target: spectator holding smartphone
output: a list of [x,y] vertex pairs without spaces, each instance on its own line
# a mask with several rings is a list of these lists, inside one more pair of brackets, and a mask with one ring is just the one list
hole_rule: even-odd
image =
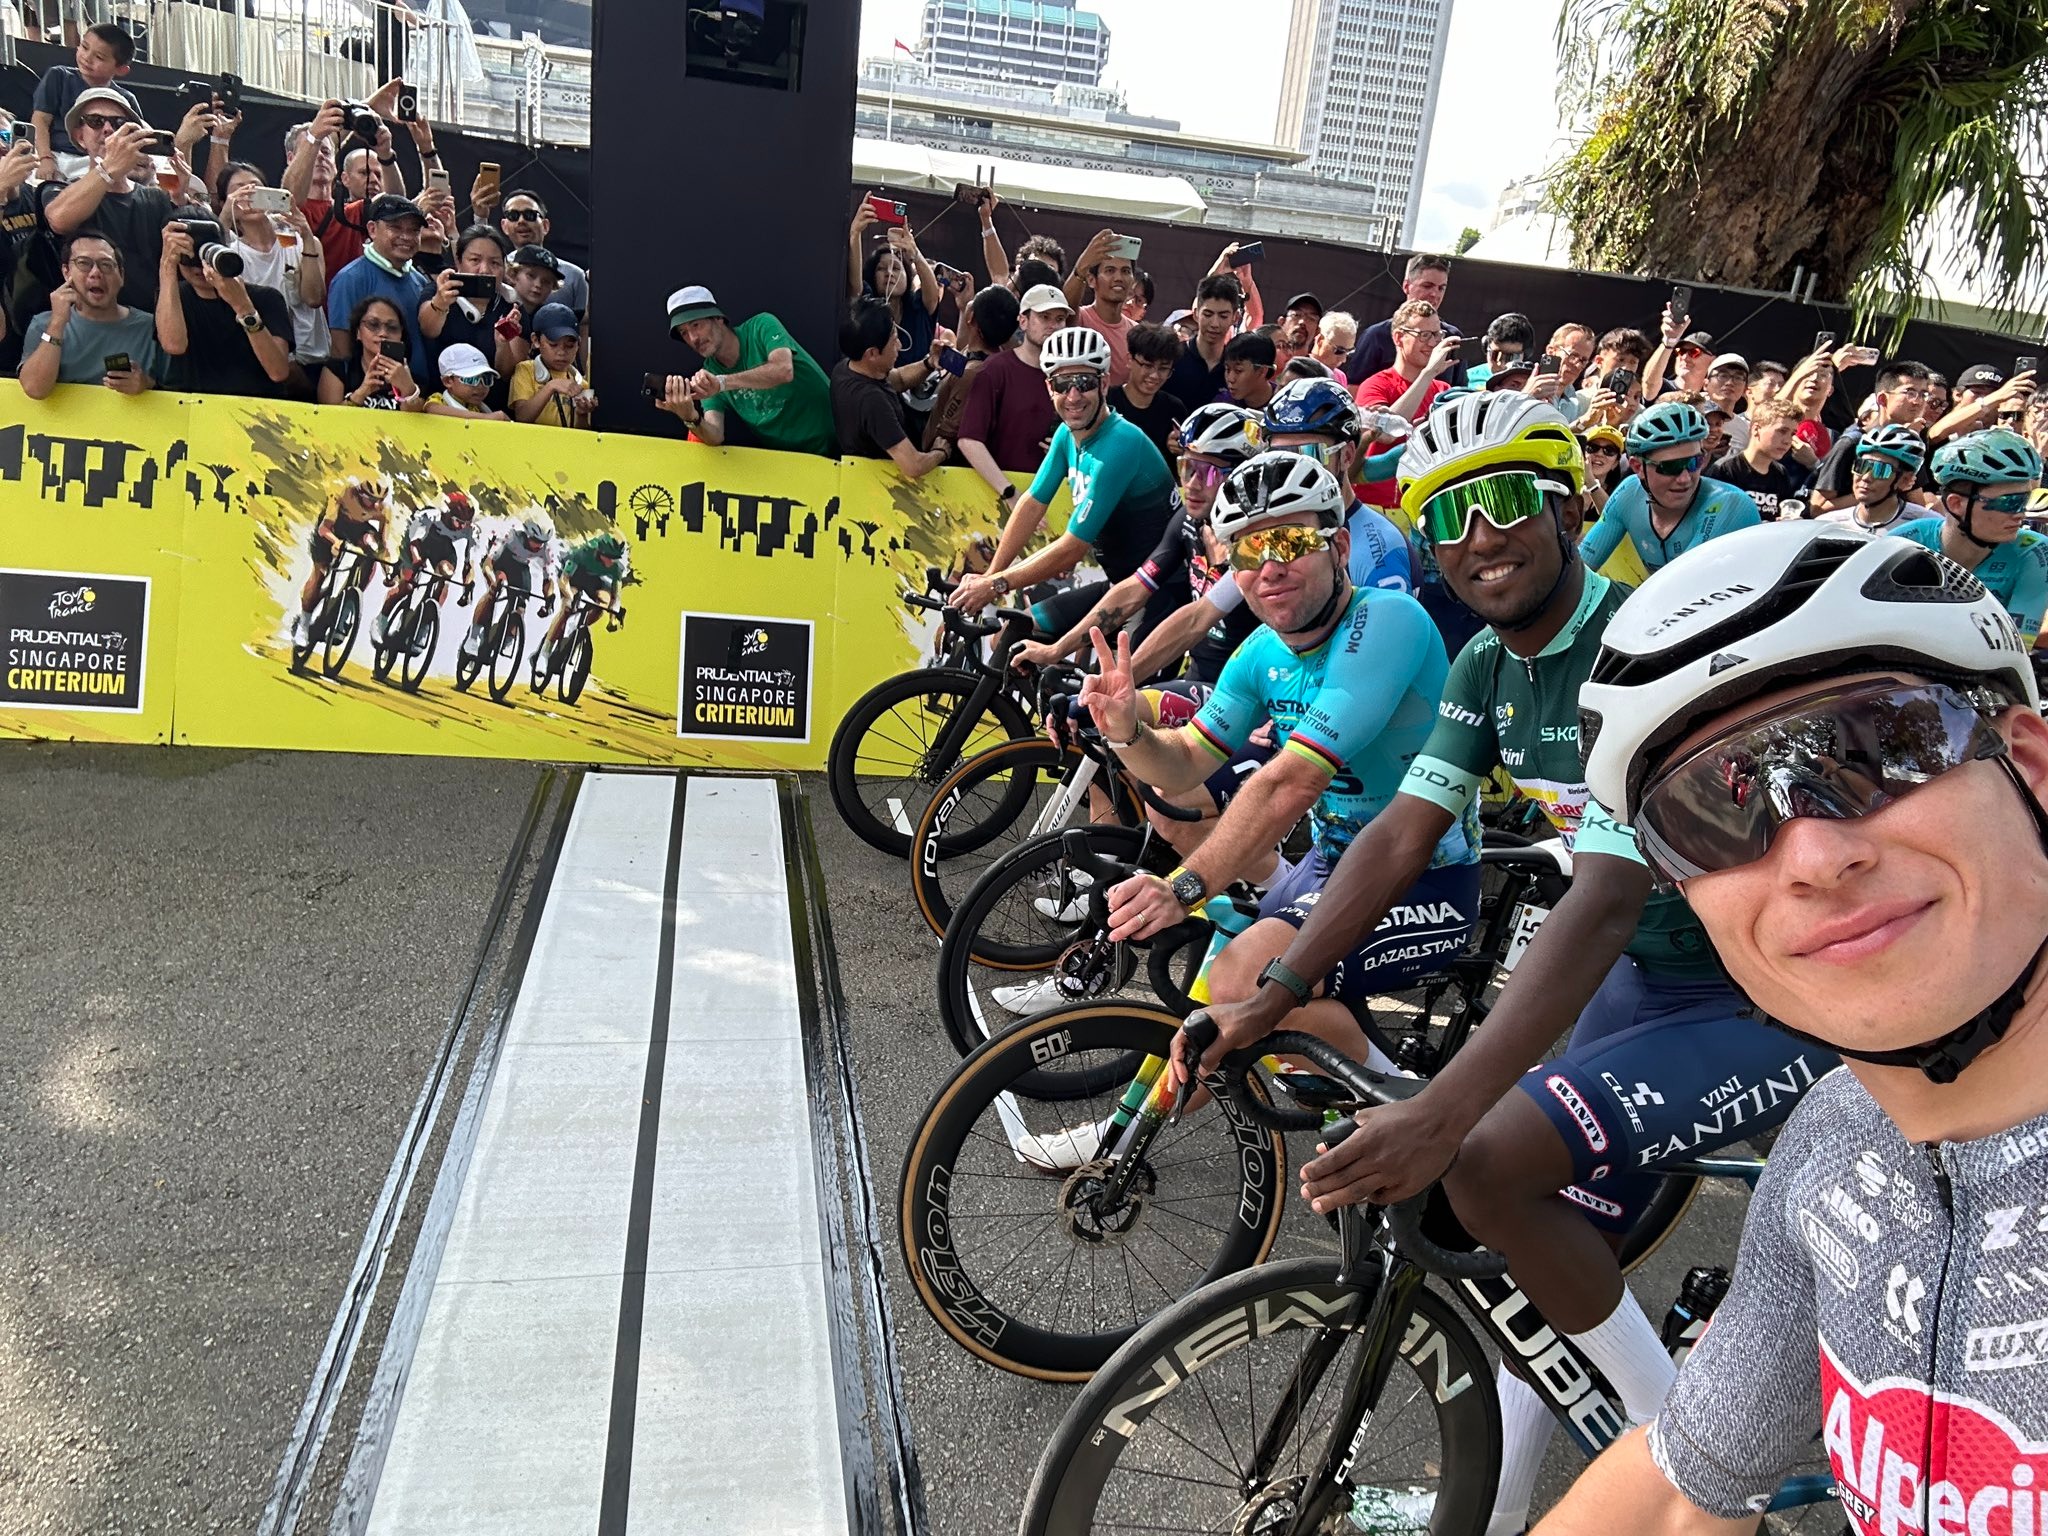
[[883,300],[864,295],[854,300],[838,336],[842,355],[830,378],[830,392],[838,446],[842,455],[890,459],[906,479],[916,480],[943,464],[951,452],[952,443],[942,438],[922,452],[912,444],[903,409],[902,393],[918,388],[935,371],[941,343],[935,338],[927,354],[900,367],[901,331]]
[[733,327],[709,288],[693,284],[671,293],[666,305],[672,334],[699,355],[702,367],[693,375],[669,377],[666,398],[656,406],[677,416],[700,440],[716,446],[725,442],[727,412],[737,415],[765,447],[833,456],[836,442],[827,376],[775,315],[763,311]]
[[168,383],[191,392],[276,398],[305,398],[310,392],[303,372],[292,359],[293,326],[282,296],[272,288],[246,285],[238,275],[221,271],[200,247],[219,245],[223,227],[207,218],[207,208],[184,208],[164,230],[156,319],[157,342],[171,360]]
[[389,298],[405,320],[409,368],[415,378],[428,377],[425,344],[418,317],[421,305],[436,291],[434,283],[413,264],[426,218],[417,204],[402,195],[385,192],[370,202],[367,211],[368,240],[363,255],[335,275],[329,289],[327,307],[336,358],[346,359],[354,349],[353,331],[346,329],[363,300],[373,295]]
[[1009,289],[992,283],[963,302],[956,345],[963,358],[961,373],[944,375],[926,427],[925,448],[932,448],[941,440],[957,445],[973,383],[990,357],[1007,349],[1017,333],[1020,313],[1017,298]]
[[[1453,366],[1462,337],[1448,330],[1434,306],[1426,301],[1411,301],[1401,306],[1392,318],[1397,357],[1393,365],[1366,378],[1356,389],[1355,400],[1369,420],[1384,411],[1412,422],[1420,421],[1447,387],[1444,376]],[[1392,477],[1364,482],[1359,495],[1366,504],[1377,507],[1400,506],[1399,481]]]
[[421,412],[426,402],[409,365],[410,348],[402,311],[391,297],[372,294],[361,300],[349,318],[348,333],[352,344],[346,357],[338,355],[324,364],[317,384],[317,400],[326,405],[342,404],[378,410]]
[[38,209],[43,224],[59,242],[90,227],[110,237],[122,253],[124,272],[123,304],[152,311],[157,301],[163,230],[176,205],[154,181],[151,131],[123,92],[106,86],[82,91],[67,114],[67,127],[74,141],[94,160],[88,172],[68,184],[46,181],[37,189]]
[[[1076,323],[1100,333],[1109,345],[1111,361],[1109,380],[1112,387],[1122,386],[1128,378],[1131,364],[1128,340],[1134,321],[1126,311],[1136,289],[1138,274],[1130,247],[1138,244],[1106,228],[1093,237],[1076,262],[1074,274],[1066,280],[1064,290],[1068,303],[1076,308]],[[1081,298],[1092,291],[1092,301],[1082,305]]]
[[[1402,283],[1404,305],[1425,302],[1438,312],[1438,322],[1446,335],[1455,338],[1461,334],[1457,327],[1441,318],[1452,268],[1449,258],[1431,253],[1417,253],[1407,260]],[[1360,334],[1344,376],[1355,388],[1367,378],[1394,366],[1398,352],[1397,339],[1398,317],[1373,324]],[[1454,362],[1444,382],[1447,387],[1466,383],[1462,364]]]
[[285,207],[275,212],[254,206],[257,194],[275,191],[264,186],[261,172],[249,163],[230,161],[216,179],[216,206],[231,237],[227,247],[243,257],[243,282],[271,287],[283,296],[294,326],[294,356],[305,368],[319,367],[331,353],[331,339],[325,310],[327,289],[322,246],[313,237],[309,221],[287,194],[276,194]]
[[517,338],[523,346],[523,326],[517,307],[504,288],[507,252],[502,234],[481,223],[462,232],[455,241],[452,266],[434,274],[434,292],[421,304],[417,319],[429,351],[438,359],[455,346],[468,345],[489,361],[494,373],[491,406],[502,410],[506,404],[504,381],[523,357],[513,344]]
[[510,415],[516,421],[590,430],[597,400],[576,366],[581,341],[580,326],[573,311],[565,305],[551,303],[543,306],[533,317],[531,336],[534,355],[519,364],[509,384]]
[[[63,255],[64,283],[51,293],[50,309],[32,318],[25,332],[23,357],[18,376],[23,392],[31,399],[46,399],[57,383],[100,384],[126,394],[139,394],[164,381],[168,366],[156,338],[154,316],[121,304],[122,255],[104,235],[87,233],[72,237]],[[126,366],[112,366],[125,359]]]
[[[873,204],[864,197],[854,214],[849,237],[849,276],[854,296],[874,298],[886,304],[894,324],[902,330],[901,351],[907,356],[922,357],[930,349],[941,290],[935,273],[906,224],[879,225]],[[879,226],[883,231],[884,243],[863,255],[866,231]]]
[[1248,332],[1258,330],[1264,323],[1263,301],[1257,285],[1252,263],[1247,261],[1240,265],[1239,254],[1250,242],[1232,242],[1223,248],[1206,277],[1228,276],[1234,279],[1242,293],[1241,310],[1241,329]]

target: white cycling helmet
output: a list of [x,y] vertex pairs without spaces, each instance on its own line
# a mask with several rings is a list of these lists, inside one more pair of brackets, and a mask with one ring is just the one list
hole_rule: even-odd
[[1259,413],[1228,402],[1212,402],[1198,407],[1187,415],[1179,426],[1184,453],[1237,466],[1257,452],[1251,429],[1260,422]]
[[1061,370],[1078,367],[1090,368],[1100,373],[1106,373],[1110,367],[1111,353],[1107,340],[1098,332],[1085,326],[1069,326],[1052,334],[1042,346],[1040,364],[1041,372],[1049,378]]
[[1866,536],[1844,527],[1816,522],[1779,522],[1739,530],[1698,547],[1654,573],[1614,614],[1580,701],[1580,745],[1590,794],[1620,820],[1635,822],[1648,778],[1666,750],[1714,714],[1783,685],[1870,668],[1895,667],[1933,680],[1988,685],[2016,704],[2040,708],[2036,682],[2021,635],[2000,602],[1966,569],[1906,539]]
[[1313,457],[1289,451],[1268,451],[1248,459],[1225,478],[1210,513],[1211,528],[1227,545],[1260,524],[1303,513],[1315,515],[1319,527],[1334,529],[1344,524],[1346,509],[1346,493],[1334,474]]

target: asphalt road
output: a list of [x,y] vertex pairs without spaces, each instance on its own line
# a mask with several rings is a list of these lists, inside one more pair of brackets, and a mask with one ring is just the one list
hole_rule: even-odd
[[[458,994],[536,775],[533,767],[468,761],[8,745],[0,750],[0,952],[8,961],[0,1019],[0,1532],[18,1536],[253,1531],[389,1162]],[[896,1257],[895,1185],[910,1132],[955,1061],[933,1021],[930,980],[938,946],[913,910],[904,866],[855,842],[814,780],[812,809],[828,883],[879,1210],[908,1407],[935,1536],[984,1536],[1011,1526],[1035,1460],[1073,1393],[988,1368],[956,1348],[926,1316]],[[1731,1260],[1743,1205],[1740,1196],[1712,1192],[1637,1282],[1654,1322],[1688,1264]],[[1300,1251],[1322,1234],[1297,1212],[1280,1251]],[[1554,1447],[1545,1487],[1554,1496],[1576,1459]]]

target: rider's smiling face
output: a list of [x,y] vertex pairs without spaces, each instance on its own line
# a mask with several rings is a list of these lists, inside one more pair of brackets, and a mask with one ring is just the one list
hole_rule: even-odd
[[[1255,615],[1282,635],[1297,634],[1327,606],[1344,570],[1349,552],[1349,534],[1337,529],[1328,548],[1286,563],[1268,560],[1255,572],[1238,572],[1238,583]],[[1287,526],[1315,527],[1316,519],[1308,513],[1259,524],[1260,528]]]
[[1569,497],[1559,504],[1556,522],[1550,515],[1538,516],[1500,530],[1483,516],[1471,516],[1465,537],[1457,543],[1434,545],[1437,562],[1454,594],[1489,624],[1514,626],[1528,622],[1557,588],[1565,556],[1559,537],[1560,522],[1566,538],[1575,545],[1581,524],[1581,501]]
[[[1851,819],[1796,818],[1779,828],[1765,857],[1748,865],[1686,880],[1682,889],[1733,977],[1763,1010],[1796,1028],[1861,1049],[1894,1049],[1933,1039],[1992,1002],[2039,943],[2048,922],[2048,866],[2009,779],[1995,762],[1974,762],[1948,772],[1868,816]],[[2048,722],[2027,709],[2012,709],[2000,720],[2016,765],[2038,798],[2048,799]],[[1680,752],[1736,719],[1816,690],[1811,680],[1744,703],[1716,717],[1680,744]]]

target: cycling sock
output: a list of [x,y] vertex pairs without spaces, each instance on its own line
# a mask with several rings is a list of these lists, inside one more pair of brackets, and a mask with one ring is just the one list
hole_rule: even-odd
[[1587,1332],[1567,1335],[1603,1373],[1618,1392],[1633,1424],[1646,1422],[1658,1413],[1677,1371],[1660,1338],[1631,1292],[1624,1286],[1621,1302],[1610,1316]]
[[1372,1071],[1388,1076],[1411,1076],[1380,1050],[1377,1045],[1368,1038],[1362,1059],[1364,1064]]
[[1517,1536],[1527,1528],[1535,1486],[1555,1422],[1545,1401],[1521,1377],[1503,1367],[1498,1374],[1497,1387],[1502,1423],[1502,1448],[1499,1480],[1493,1512],[1484,1536]]

